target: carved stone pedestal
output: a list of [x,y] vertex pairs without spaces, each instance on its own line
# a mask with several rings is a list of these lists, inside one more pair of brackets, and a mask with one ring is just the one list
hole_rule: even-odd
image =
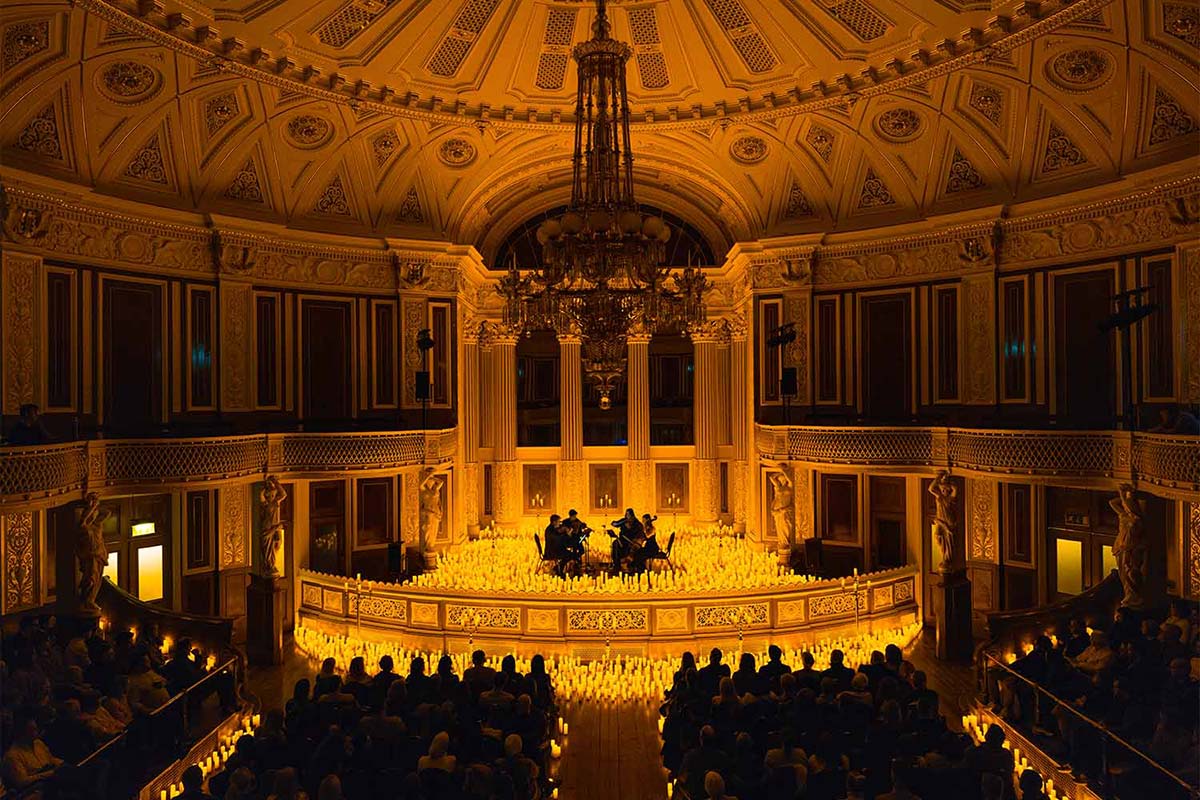
[[971,582],[967,579],[965,568],[942,574],[934,582],[933,593],[934,610],[936,615],[936,656],[941,660],[963,662],[970,662],[974,647],[972,631],[972,601]]
[[247,634],[246,649],[249,663],[254,666],[272,666],[282,663],[283,629],[286,613],[286,579],[281,577],[272,578],[253,574],[246,593],[247,615]]

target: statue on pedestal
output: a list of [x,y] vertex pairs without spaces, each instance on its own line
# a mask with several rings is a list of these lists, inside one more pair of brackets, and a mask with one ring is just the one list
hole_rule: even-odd
[[1119,576],[1124,592],[1120,606],[1137,609],[1145,605],[1144,590],[1146,575],[1146,558],[1147,544],[1143,528],[1143,515],[1145,511],[1145,502],[1137,497],[1134,486],[1122,483],[1118,490],[1118,496],[1108,503],[1118,517],[1118,534],[1111,551],[1117,562]]
[[80,527],[76,545],[76,555],[79,567],[78,599],[80,613],[87,615],[98,615],[100,611],[96,599],[104,569],[108,561],[108,553],[103,532],[103,524],[111,515],[111,511],[101,508],[98,495],[93,492],[86,494],[84,507],[80,520]]
[[957,498],[957,488],[950,479],[947,471],[940,469],[928,489],[929,493],[934,496],[936,505],[933,526],[933,533],[942,554],[942,562],[936,567],[936,572],[947,573],[953,571],[954,559],[954,540],[955,518],[954,508]]
[[791,547],[794,542],[795,529],[794,484],[787,465],[781,465],[779,472],[769,473],[768,478],[772,488],[772,496],[771,511],[779,553],[787,552],[790,556]]
[[264,487],[260,493],[260,543],[262,559],[261,574],[265,577],[272,578],[280,576],[279,558],[282,547],[284,531],[281,519],[281,506],[287,496],[277,477],[267,476]]
[[440,529],[443,512],[441,492],[445,482],[445,478],[436,474],[430,469],[426,469],[419,491],[420,527],[420,545],[423,552],[428,544],[436,539]]

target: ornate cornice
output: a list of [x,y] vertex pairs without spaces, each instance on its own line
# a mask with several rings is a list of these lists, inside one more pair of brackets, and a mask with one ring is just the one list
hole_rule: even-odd
[[[315,65],[303,65],[232,37],[222,38],[216,28],[207,24],[196,28],[185,14],[165,14],[163,5],[157,1],[79,0],[78,5],[89,13],[186,57],[214,64],[218,69],[262,83],[353,107],[359,113],[379,113],[438,125],[491,126],[507,130],[560,130],[574,123],[573,115],[549,109],[507,108],[494,117],[488,103],[443,105],[439,97],[426,98],[385,85],[377,87],[333,73],[325,77]],[[840,74],[806,88],[796,87],[782,95],[771,94],[734,106],[722,101],[693,106],[686,117],[664,108],[665,119],[652,108],[637,108],[635,127],[641,130],[676,130],[773,120],[803,113],[852,106],[860,100],[913,87],[961,69],[989,62],[1100,9],[1112,0],[1078,0],[1045,14],[1037,3],[1022,3],[1012,16],[996,15],[984,29],[965,30],[957,39],[945,39],[930,50],[921,47],[908,56],[865,67],[858,75]]]

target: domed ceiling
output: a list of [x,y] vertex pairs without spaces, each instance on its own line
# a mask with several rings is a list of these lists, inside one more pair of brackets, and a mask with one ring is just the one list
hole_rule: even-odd
[[[78,0],[5,6],[0,12],[0,144],[9,181],[28,171],[160,206],[277,222],[297,228],[362,235],[449,239],[478,246],[486,259],[525,220],[567,199],[575,81],[571,45],[589,36],[591,3],[541,0],[309,0],[258,0],[226,3]],[[1008,204],[1097,184],[1197,153],[1200,15],[1195,4],[1174,0],[1029,4],[936,0],[609,0],[615,35],[634,46],[628,82],[635,115],[633,140],[639,199],[678,214],[708,239],[718,258],[733,242],[770,235],[869,228],[967,208]]]

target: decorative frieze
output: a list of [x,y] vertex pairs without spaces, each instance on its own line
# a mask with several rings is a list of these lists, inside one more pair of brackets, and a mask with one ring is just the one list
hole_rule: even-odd
[[743,628],[767,624],[769,620],[768,607],[766,602],[734,605],[712,606],[698,606],[695,610],[696,628],[729,627]]
[[220,568],[227,569],[248,566],[248,558],[247,541],[249,533],[249,523],[246,512],[247,499],[245,486],[222,487],[218,490],[219,516],[219,542]]
[[996,562],[996,543],[998,538],[997,507],[998,484],[994,481],[973,479],[968,481],[968,492],[970,504],[970,515],[968,531],[969,558],[974,561]]
[[356,592],[350,592],[349,597],[349,604],[348,613],[353,616],[359,614],[360,608],[363,619],[376,618],[399,622],[407,622],[407,607],[405,601],[401,599],[360,595]]
[[995,330],[995,282],[991,273],[965,277],[962,282],[964,296],[962,302],[965,336],[966,340],[962,355],[964,367],[961,372],[967,376],[965,401],[970,404],[992,405],[996,400],[995,370],[991,368],[996,361]]
[[567,609],[567,627],[569,631],[643,631],[648,629],[648,615],[646,609],[615,609]]
[[450,604],[446,606],[446,623],[449,628],[462,628],[467,630],[481,628],[516,630],[520,628],[520,612],[518,608],[510,607],[485,607]]

